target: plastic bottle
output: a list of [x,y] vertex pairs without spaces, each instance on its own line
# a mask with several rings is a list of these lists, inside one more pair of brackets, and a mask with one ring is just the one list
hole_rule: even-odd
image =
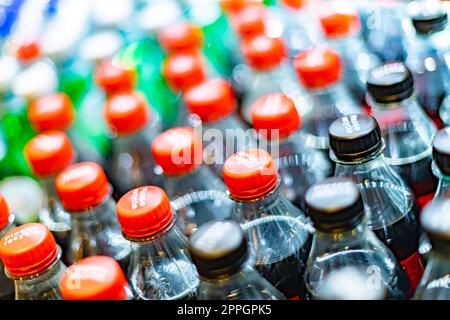
[[432,168],[435,175],[439,180],[439,181],[433,200],[434,202],[440,198],[445,198],[450,196],[450,133],[450,129],[447,127],[438,131],[438,133],[434,136],[432,145],[433,145],[433,160]]
[[128,275],[129,280],[137,298],[143,300],[176,300],[195,299],[198,282],[198,278],[196,270],[190,259],[188,248],[188,242],[182,231],[175,224],[176,217],[165,192],[160,188],[152,186],[144,186],[130,191],[121,198],[117,205],[117,214],[124,235],[131,243],[132,251]]
[[[0,238],[1,238],[15,227],[14,220],[14,214],[10,210],[8,205],[4,197],[0,193]],[[14,300],[15,294],[14,284],[11,280],[6,277],[4,265],[0,258],[0,300]]]

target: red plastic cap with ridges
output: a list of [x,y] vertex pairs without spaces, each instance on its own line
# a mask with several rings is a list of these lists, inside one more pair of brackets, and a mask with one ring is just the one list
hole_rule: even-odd
[[220,120],[230,114],[235,110],[236,103],[233,91],[231,85],[223,79],[216,78],[214,79],[209,79],[192,87],[185,92],[184,97],[185,103],[190,112],[198,115],[202,121],[208,122]]
[[69,97],[64,93],[55,93],[37,99],[32,102],[28,110],[28,118],[35,131],[40,132],[48,130],[67,130],[73,123],[75,114],[73,105]]
[[56,188],[60,199],[65,209],[72,211],[80,211],[88,209],[101,203],[108,195],[110,191],[110,186],[103,170],[97,163],[91,162],[82,162],[70,166],[58,175],[55,182]]
[[168,52],[176,52],[182,50],[196,50],[202,47],[203,36],[202,31],[199,27],[191,23],[187,22],[183,22],[170,26],[162,31],[159,35],[159,41],[162,47]]
[[325,48],[315,48],[299,53],[294,59],[294,67],[300,80],[305,88],[312,89],[320,89],[334,84],[340,80],[342,75],[342,69],[340,56],[333,50]]
[[261,34],[259,35],[244,39],[242,42],[241,49],[244,56],[251,67],[259,71],[268,71],[280,65],[284,60],[286,56],[286,48],[281,38],[271,38]]
[[111,60],[105,60],[96,68],[94,76],[96,83],[108,94],[116,93],[122,91],[127,91],[131,90],[134,86],[136,78],[135,70],[126,66],[115,63]]
[[326,9],[326,11],[321,14],[320,19],[320,24],[322,28],[324,35],[328,38],[337,38],[344,37],[358,33],[360,29],[361,25],[358,15],[356,11],[349,10],[333,9]]
[[5,199],[1,193],[0,195],[0,231],[9,224],[10,212],[9,206],[8,205]]
[[278,179],[277,169],[270,154],[263,150],[259,149],[251,149],[242,151],[236,153],[227,159],[223,167],[223,176],[229,192],[235,199],[252,199],[260,197],[270,192],[276,187]]
[[115,260],[110,257],[104,256],[92,256],[80,260],[68,268],[62,277],[60,283],[60,290],[65,300],[125,300],[128,298],[127,291],[128,284],[125,276],[120,266]]
[[50,130],[37,135],[26,144],[24,148],[24,155],[34,175],[40,178],[43,178],[56,175],[58,174],[72,163],[74,159],[74,152],[70,141],[66,134],[62,131],[54,130]]
[[15,55],[18,59],[26,62],[29,61],[33,60],[39,57],[41,53],[41,47],[40,43],[36,40],[30,40],[28,41],[21,41],[17,43],[14,44],[15,50]]
[[157,163],[166,175],[182,175],[193,170],[202,163],[202,142],[200,137],[193,128],[187,127],[177,127],[165,131],[157,136],[153,142],[151,147],[154,158]]
[[38,223],[30,223],[15,228],[4,235],[0,241],[0,256],[8,272],[13,276],[19,277],[32,275],[40,272],[44,270],[52,264],[58,256],[58,248],[53,236],[47,227]]
[[272,130],[278,130],[278,136],[283,139],[299,129],[301,125],[301,120],[293,101],[285,95],[280,93],[274,93],[260,98],[253,103],[251,110],[251,114],[253,126],[257,131],[266,130],[267,138],[272,138]]
[[190,87],[203,81],[206,77],[206,73],[204,67],[204,62],[199,52],[197,51],[185,51],[177,53],[170,54],[163,63],[163,68],[162,72],[165,79],[173,91],[185,91]]
[[106,120],[112,131],[120,135],[133,134],[140,130],[148,124],[150,117],[150,113],[149,108],[145,99],[142,95],[136,92],[121,92],[123,93],[114,94],[107,98],[104,108],[104,115]]
[[236,31],[242,38],[246,38],[252,36],[264,33],[265,29],[265,21],[267,17],[267,9],[262,5],[250,5],[245,7],[231,16],[231,23],[233,27]]
[[123,234],[131,238],[145,238],[150,237],[166,229],[172,222],[174,217],[170,203],[166,193],[161,188],[153,186],[144,186],[132,190],[127,193],[118,201],[116,209],[119,221],[122,227]]

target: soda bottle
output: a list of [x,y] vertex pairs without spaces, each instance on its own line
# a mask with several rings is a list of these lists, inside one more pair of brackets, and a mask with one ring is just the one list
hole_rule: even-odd
[[368,95],[367,100],[371,108],[371,113],[378,121],[386,147],[384,153],[386,162],[394,168],[411,188],[417,199],[417,203],[422,207],[432,198],[438,181],[431,172],[432,151],[431,144],[432,138],[436,132],[436,128],[421,107],[414,93],[414,82],[410,71],[404,64],[397,62],[391,62],[378,67],[371,71],[367,84]]
[[365,94],[365,87],[368,75],[370,71],[381,63],[377,56],[367,48],[360,33],[361,29],[361,23],[357,11],[350,7],[342,6],[341,4],[333,6],[327,3],[320,14],[320,24],[324,35],[328,42],[340,55],[343,61],[344,81],[349,87],[354,97],[363,103]]
[[422,260],[418,251],[420,231],[413,194],[407,185],[401,178],[386,162],[383,155],[384,145],[380,129],[375,119],[367,115],[360,114],[343,117],[332,123],[329,130],[331,151],[329,156],[336,162],[335,177],[351,177],[358,185],[368,217],[368,227],[389,247],[403,267],[410,280],[412,293],[418,285],[424,269]]
[[160,122],[157,116],[150,111],[144,96],[139,93],[135,92],[124,92],[115,94],[107,98],[104,107],[104,116],[112,134],[112,148],[111,181],[114,186],[115,191],[121,196],[131,189],[142,185],[153,184],[162,185],[162,177],[155,172],[155,163],[150,151],[149,145],[161,130]]
[[[411,18],[416,34],[410,41],[406,63],[412,72],[419,101],[427,113],[435,122],[440,123],[439,112],[446,124],[450,124],[448,114],[449,108],[444,106],[443,102],[446,97],[450,95],[450,63],[446,62],[450,53],[450,28],[447,27],[448,19],[447,14],[442,8],[433,6],[429,2],[427,5],[414,2],[409,7],[412,11]],[[417,6],[413,10],[413,4]],[[442,104],[442,110],[439,110]]]
[[387,290],[386,299],[407,299],[410,286],[408,278],[393,254],[375,235],[367,226],[362,196],[357,186],[351,179],[337,178],[330,178],[309,188],[305,196],[308,213],[312,220],[316,231],[313,237],[313,241],[310,255],[308,259],[305,275],[306,286],[310,298],[314,299],[318,297],[325,279],[333,272],[341,271],[348,267],[354,267],[371,277],[371,281],[367,282],[364,291],[378,290],[385,286]]
[[231,221],[212,221],[201,226],[197,232],[190,239],[190,251],[192,258],[200,277],[200,282],[198,288],[198,300],[285,300],[284,295],[275,288],[265,279],[258,273],[254,266],[254,258],[251,250],[248,246],[248,242],[241,227],[238,223]]
[[55,184],[58,195],[65,210],[71,215],[72,229],[67,249],[67,259],[70,264],[89,256],[104,255],[113,257],[126,272],[129,260],[130,245],[122,236],[115,212],[115,202],[111,197],[111,188],[104,172],[98,164],[90,162],[81,162],[70,166],[64,170],[56,177]]
[[195,299],[198,282],[197,272],[190,258],[187,239],[175,223],[176,217],[166,194],[162,189],[152,186],[144,186],[130,191],[121,198],[117,205],[117,214],[124,235],[131,243],[132,250],[128,275],[129,280],[137,298],[143,300],[176,300]]
[[104,256],[92,256],[80,260],[67,268],[60,281],[59,287],[64,300],[133,300],[133,295],[129,286],[126,278],[118,263],[112,258]]
[[282,181],[281,188],[282,194],[303,211],[305,211],[304,200],[304,195],[308,187],[323,180],[328,176],[332,174],[330,161],[326,155],[316,149],[306,146],[303,136],[298,133],[302,126],[302,121],[298,113],[292,100],[285,95],[279,93],[275,93],[263,97],[257,100],[252,106],[251,113],[253,126],[257,131],[260,144],[270,145],[272,156],[277,163],[279,173]]
[[[14,221],[14,214],[10,210],[8,205],[4,197],[0,193],[0,239],[7,233],[12,230],[15,226]],[[14,300],[15,296],[15,292],[14,285],[13,281],[7,278],[5,274],[5,268],[3,263],[0,258],[0,300]]]
[[421,300],[448,300],[450,297],[450,291],[448,285],[448,280],[450,272],[450,262],[449,260],[450,250],[449,238],[450,230],[448,222],[449,220],[449,199],[441,198],[438,200],[428,205],[423,211],[421,217],[421,224],[429,238],[432,245],[432,248],[423,277],[415,294],[414,299]]
[[39,212],[39,218],[40,222],[47,226],[52,233],[65,254],[67,247],[71,229],[70,215],[64,210],[59,199],[55,186],[55,177],[71,164],[74,160],[75,155],[68,137],[62,131],[50,130],[39,134],[29,141],[24,148],[24,153],[33,174],[39,181],[46,195],[46,203]]
[[[214,78],[203,81],[184,92],[184,102],[190,113],[196,115],[201,122],[202,126],[202,130],[206,133],[220,133],[221,137],[216,137],[204,150],[203,155],[205,162],[213,167],[219,176],[222,174],[222,165],[227,158],[236,152],[250,146],[254,141],[249,137],[247,141],[245,135],[246,126],[238,117],[235,112],[236,108],[236,100],[231,85],[223,79],[219,78]],[[232,138],[236,137],[236,141]]]
[[433,148],[433,160],[432,168],[435,175],[439,180],[439,181],[433,200],[434,202],[440,198],[445,198],[450,196],[450,133],[450,129],[447,127],[438,131],[436,135],[434,136],[432,144]]
[[302,132],[305,136],[305,142],[308,146],[325,151],[329,148],[328,129],[329,125],[336,119],[346,115],[363,112],[362,110],[353,99],[348,91],[342,81],[343,68],[340,56],[333,50],[326,48],[315,48],[299,53],[294,59],[294,69],[296,70],[299,80],[308,92],[311,102],[303,105],[298,109],[303,121]]
[[280,180],[273,160],[269,153],[261,149],[248,149],[235,154],[226,161],[223,168],[223,176],[229,192],[229,196],[233,201],[233,208],[232,219],[241,224],[251,246],[255,250],[256,269],[271,283],[289,299],[305,299],[305,291],[303,277],[305,266],[311,243],[310,229],[303,213],[285,198],[280,192]]
[[188,237],[202,224],[212,220],[229,218],[231,213],[231,204],[225,193],[226,188],[221,180],[206,166],[202,162],[202,140],[194,128],[184,127],[176,127],[165,131],[156,137],[151,145],[152,153],[157,164],[161,167],[164,177],[167,192],[177,213],[177,224]]
[[62,296],[59,288],[59,282],[67,267],[60,260],[61,254],[61,250],[56,243],[52,234],[46,226],[38,223],[33,223],[20,226],[13,229],[4,235],[0,240],[0,256],[4,264],[7,277],[13,280],[15,285],[15,300],[62,300]]

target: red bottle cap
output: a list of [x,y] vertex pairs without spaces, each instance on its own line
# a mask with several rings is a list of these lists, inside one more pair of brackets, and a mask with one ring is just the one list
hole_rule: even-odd
[[174,217],[170,203],[166,193],[161,188],[153,186],[144,186],[132,190],[125,194],[119,201],[116,208],[119,221],[121,225],[124,234],[131,238],[144,238],[152,236],[167,228],[172,222]]
[[110,186],[103,170],[97,163],[91,162],[82,162],[70,166],[58,175],[56,179],[55,184],[57,191],[64,208],[70,211],[81,211],[97,205],[103,201],[108,195],[110,191]]
[[26,62],[29,61],[33,60],[39,57],[41,53],[41,48],[40,43],[36,40],[31,40],[29,41],[23,41],[15,44],[15,55],[18,59]]
[[197,26],[191,23],[186,22],[183,22],[170,26],[162,31],[159,35],[159,41],[162,47],[168,52],[174,52],[182,50],[196,50],[201,48],[203,39],[202,30]]
[[153,142],[151,147],[154,158],[157,163],[162,169],[166,175],[182,175],[192,170],[202,163],[202,143],[201,139],[194,129],[189,127],[177,127],[165,131],[157,136]]
[[301,120],[293,101],[285,95],[280,93],[274,93],[262,97],[255,101],[251,109],[251,115],[254,128],[258,131],[263,130],[267,130],[267,138],[272,138],[272,130],[278,130],[278,137],[283,138],[288,136],[299,129],[301,125]]
[[38,132],[49,130],[61,130],[63,131],[69,128],[73,123],[75,114],[73,105],[69,97],[64,93],[55,93],[37,99],[32,102],[28,110],[28,118],[34,129]]
[[120,135],[127,134],[131,134],[137,132],[148,124],[150,117],[150,113],[149,108],[145,99],[142,95],[137,92],[120,92],[122,93],[113,94],[106,100],[104,108],[104,116],[112,131],[113,131]]
[[126,278],[118,263],[112,258],[105,256],[92,256],[80,260],[68,268],[62,277],[60,283],[60,290],[65,300],[127,300],[127,293],[126,289],[128,285]]
[[260,4],[262,0],[219,0],[222,10],[231,14],[236,13],[248,5],[254,4],[256,3]]
[[8,205],[4,197],[0,193],[0,231],[9,224],[10,210]]
[[97,84],[104,90],[106,94],[110,94],[115,93],[121,91],[129,91],[134,87],[136,75],[134,70],[125,66],[114,63],[110,60],[105,60],[96,68],[94,77]]
[[262,5],[248,5],[243,8],[231,16],[231,23],[236,31],[242,38],[246,38],[252,36],[264,33],[265,29],[265,22],[267,15],[267,9]]
[[281,2],[286,6],[290,8],[295,9],[297,10],[301,8],[306,4],[307,0],[282,0]]
[[203,121],[207,122],[219,120],[232,113],[235,109],[236,103],[233,91],[231,85],[223,79],[217,78],[203,81],[199,84],[192,87],[185,92],[184,97],[185,103],[190,112],[198,115],[201,119]]
[[235,153],[234,155],[227,159],[223,167],[223,176],[229,192],[234,198],[241,199],[248,199],[257,198],[266,194],[276,187],[278,178],[277,170],[270,154],[261,149],[250,149]]
[[299,53],[294,59],[294,67],[300,80],[306,89],[320,89],[336,83],[340,80],[342,73],[341,60],[338,54],[333,50],[325,48],[315,48]]
[[51,130],[38,134],[25,145],[24,152],[25,157],[33,173],[36,177],[43,178],[55,175],[59,173],[72,163],[74,159],[74,152],[70,141],[66,134],[63,131]]
[[181,52],[170,54],[163,63],[163,68],[162,72],[165,79],[173,91],[183,91],[191,86],[201,82],[206,78],[206,74],[202,57],[197,51]]
[[327,11],[322,14],[320,18],[320,22],[322,29],[324,33],[327,38],[336,38],[343,37],[355,34],[359,31],[361,26],[360,21],[358,15],[355,11],[343,11],[339,9],[327,9]]
[[280,65],[286,56],[286,50],[283,42],[281,38],[270,38],[261,34],[253,37],[243,39],[241,49],[244,56],[251,67],[257,70],[262,71],[270,70]]
[[53,236],[47,227],[38,223],[30,223],[15,228],[4,235],[0,241],[0,256],[8,272],[13,276],[20,277],[34,274],[44,270],[54,262],[58,255],[58,248]]

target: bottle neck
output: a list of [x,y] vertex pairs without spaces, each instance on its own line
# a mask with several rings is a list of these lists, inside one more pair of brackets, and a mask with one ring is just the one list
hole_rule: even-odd
[[41,185],[46,195],[48,208],[51,208],[57,206],[62,209],[62,206],[60,202],[59,197],[56,190],[55,183],[55,178],[57,177],[48,177],[50,178],[45,178],[40,180]]
[[450,176],[448,175],[443,174],[439,169],[434,161],[432,163],[432,169],[433,173],[439,180],[437,188],[434,197],[433,201],[437,200],[439,198],[445,198],[450,196]]

